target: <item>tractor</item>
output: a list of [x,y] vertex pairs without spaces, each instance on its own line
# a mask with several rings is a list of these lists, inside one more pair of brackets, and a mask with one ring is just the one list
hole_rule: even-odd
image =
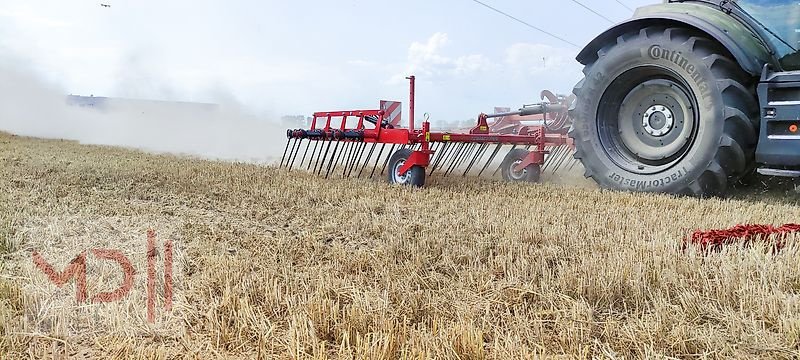
[[574,140],[575,156],[585,167],[585,176],[607,189],[691,195],[700,197],[725,195],[732,187],[752,181],[756,174],[800,178],[800,2],[784,0],[689,0],[683,1],[670,0],[637,9],[632,18],[608,29],[583,48],[576,58],[584,67],[584,78],[573,89],[576,99],[569,111],[574,120],[568,135]]

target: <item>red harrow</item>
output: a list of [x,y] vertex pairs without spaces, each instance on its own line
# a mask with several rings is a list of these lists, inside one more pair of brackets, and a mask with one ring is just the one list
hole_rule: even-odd
[[[566,110],[575,98],[555,95],[547,91],[541,93],[546,102],[525,106],[518,111],[493,114],[480,114],[475,127],[461,131],[432,131],[427,113],[420,129],[416,129],[414,116],[415,76],[410,76],[409,122],[407,128],[400,127],[398,103],[382,102],[381,110],[358,110],[323,112],[314,113],[310,129],[291,129],[287,131],[288,140],[280,165],[291,170],[297,167],[327,177],[341,173],[341,177],[386,175],[390,183],[423,186],[426,177],[441,171],[445,176],[457,173],[466,176],[477,171],[480,177],[490,167],[501,152],[506,155],[491,175],[501,173],[503,178],[510,181],[538,182],[545,171],[555,173],[562,169],[570,170],[579,163],[573,157],[573,146],[566,133],[571,121]],[[488,160],[483,158],[491,150]],[[303,141],[308,142],[303,151]],[[388,145],[389,151],[384,153]]]

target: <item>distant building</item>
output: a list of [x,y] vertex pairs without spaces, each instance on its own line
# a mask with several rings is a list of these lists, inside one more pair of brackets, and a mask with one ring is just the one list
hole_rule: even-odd
[[281,117],[281,125],[289,127],[301,127],[301,128],[310,126],[312,119],[311,117],[307,117],[303,115],[286,115]]
[[66,99],[66,105],[94,109],[101,111],[113,111],[138,112],[148,115],[166,115],[174,113],[183,115],[195,113],[206,113],[218,110],[219,105],[208,103],[185,102],[173,101],[147,100],[90,96],[68,95]]

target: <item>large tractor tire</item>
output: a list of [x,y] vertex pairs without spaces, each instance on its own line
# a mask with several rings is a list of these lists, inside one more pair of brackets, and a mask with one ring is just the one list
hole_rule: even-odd
[[729,186],[753,170],[755,147],[757,141],[758,109],[754,92],[748,87],[752,80],[719,44],[689,29],[650,27],[618,37],[598,51],[597,57],[584,68],[585,78],[573,89],[578,99],[573,114],[575,121],[569,135],[575,140],[576,155],[586,169],[585,176],[594,179],[602,188],[701,196],[722,196]]

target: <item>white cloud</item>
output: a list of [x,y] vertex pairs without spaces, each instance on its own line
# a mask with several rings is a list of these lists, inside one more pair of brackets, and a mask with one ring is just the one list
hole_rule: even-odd
[[407,62],[393,65],[389,73],[394,74],[386,86],[404,87],[407,75],[416,75],[418,80],[417,108],[434,114],[434,122],[466,118],[482,111],[491,111],[496,106],[509,106],[513,108],[540,101],[539,93],[546,89],[559,93],[568,93],[582,76],[580,64],[574,60],[574,50],[535,43],[510,43],[497,52],[484,54],[454,53],[469,39],[450,38],[444,33],[435,33],[425,41],[411,43],[407,51]]
[[434,81],[438,79],[467,76],[492,69],[495,65],[484,55],[478,54],[464,55],[456,57],[450,57],[442,54],[444,48],[450,42],[447,34],[439,32],[432,35],[425,43],[413,42],[410,46],[408,52],[408,60],[403,74],[394,75],[392,82],[403,80],[407,74],[414,74],[419,77]]
[[424,42],[414,42],[409,46],[406,65],[396,67],[404,72],[393,76],[390,83],[402,82],[407,74],[415,74],[418,78],[433,82],[444,82],[456,80],[473,79],[487,75],[491,78],[497,79],[507,76],[516,78],[525,77],[556,77],[560,76],[571,81],[580,73],[580,66],[574,59],[575,55],[572,50],[543,44],[529,43],[515,43],[506,48],[504,57],[495,59],[483,54],[474,54],[450,56],[446,54],[444,50],[450,42],[448,34],[439,32],[434,34]]
[[61,28],[71,26],[71,23],[54,19],[48,17],[35,14],[27,10],[15,10],[11,11],[7,10],[0,10],[0,18],[8,18],[15,22],[21,26],[43,28],[41,27],[52,28]]

